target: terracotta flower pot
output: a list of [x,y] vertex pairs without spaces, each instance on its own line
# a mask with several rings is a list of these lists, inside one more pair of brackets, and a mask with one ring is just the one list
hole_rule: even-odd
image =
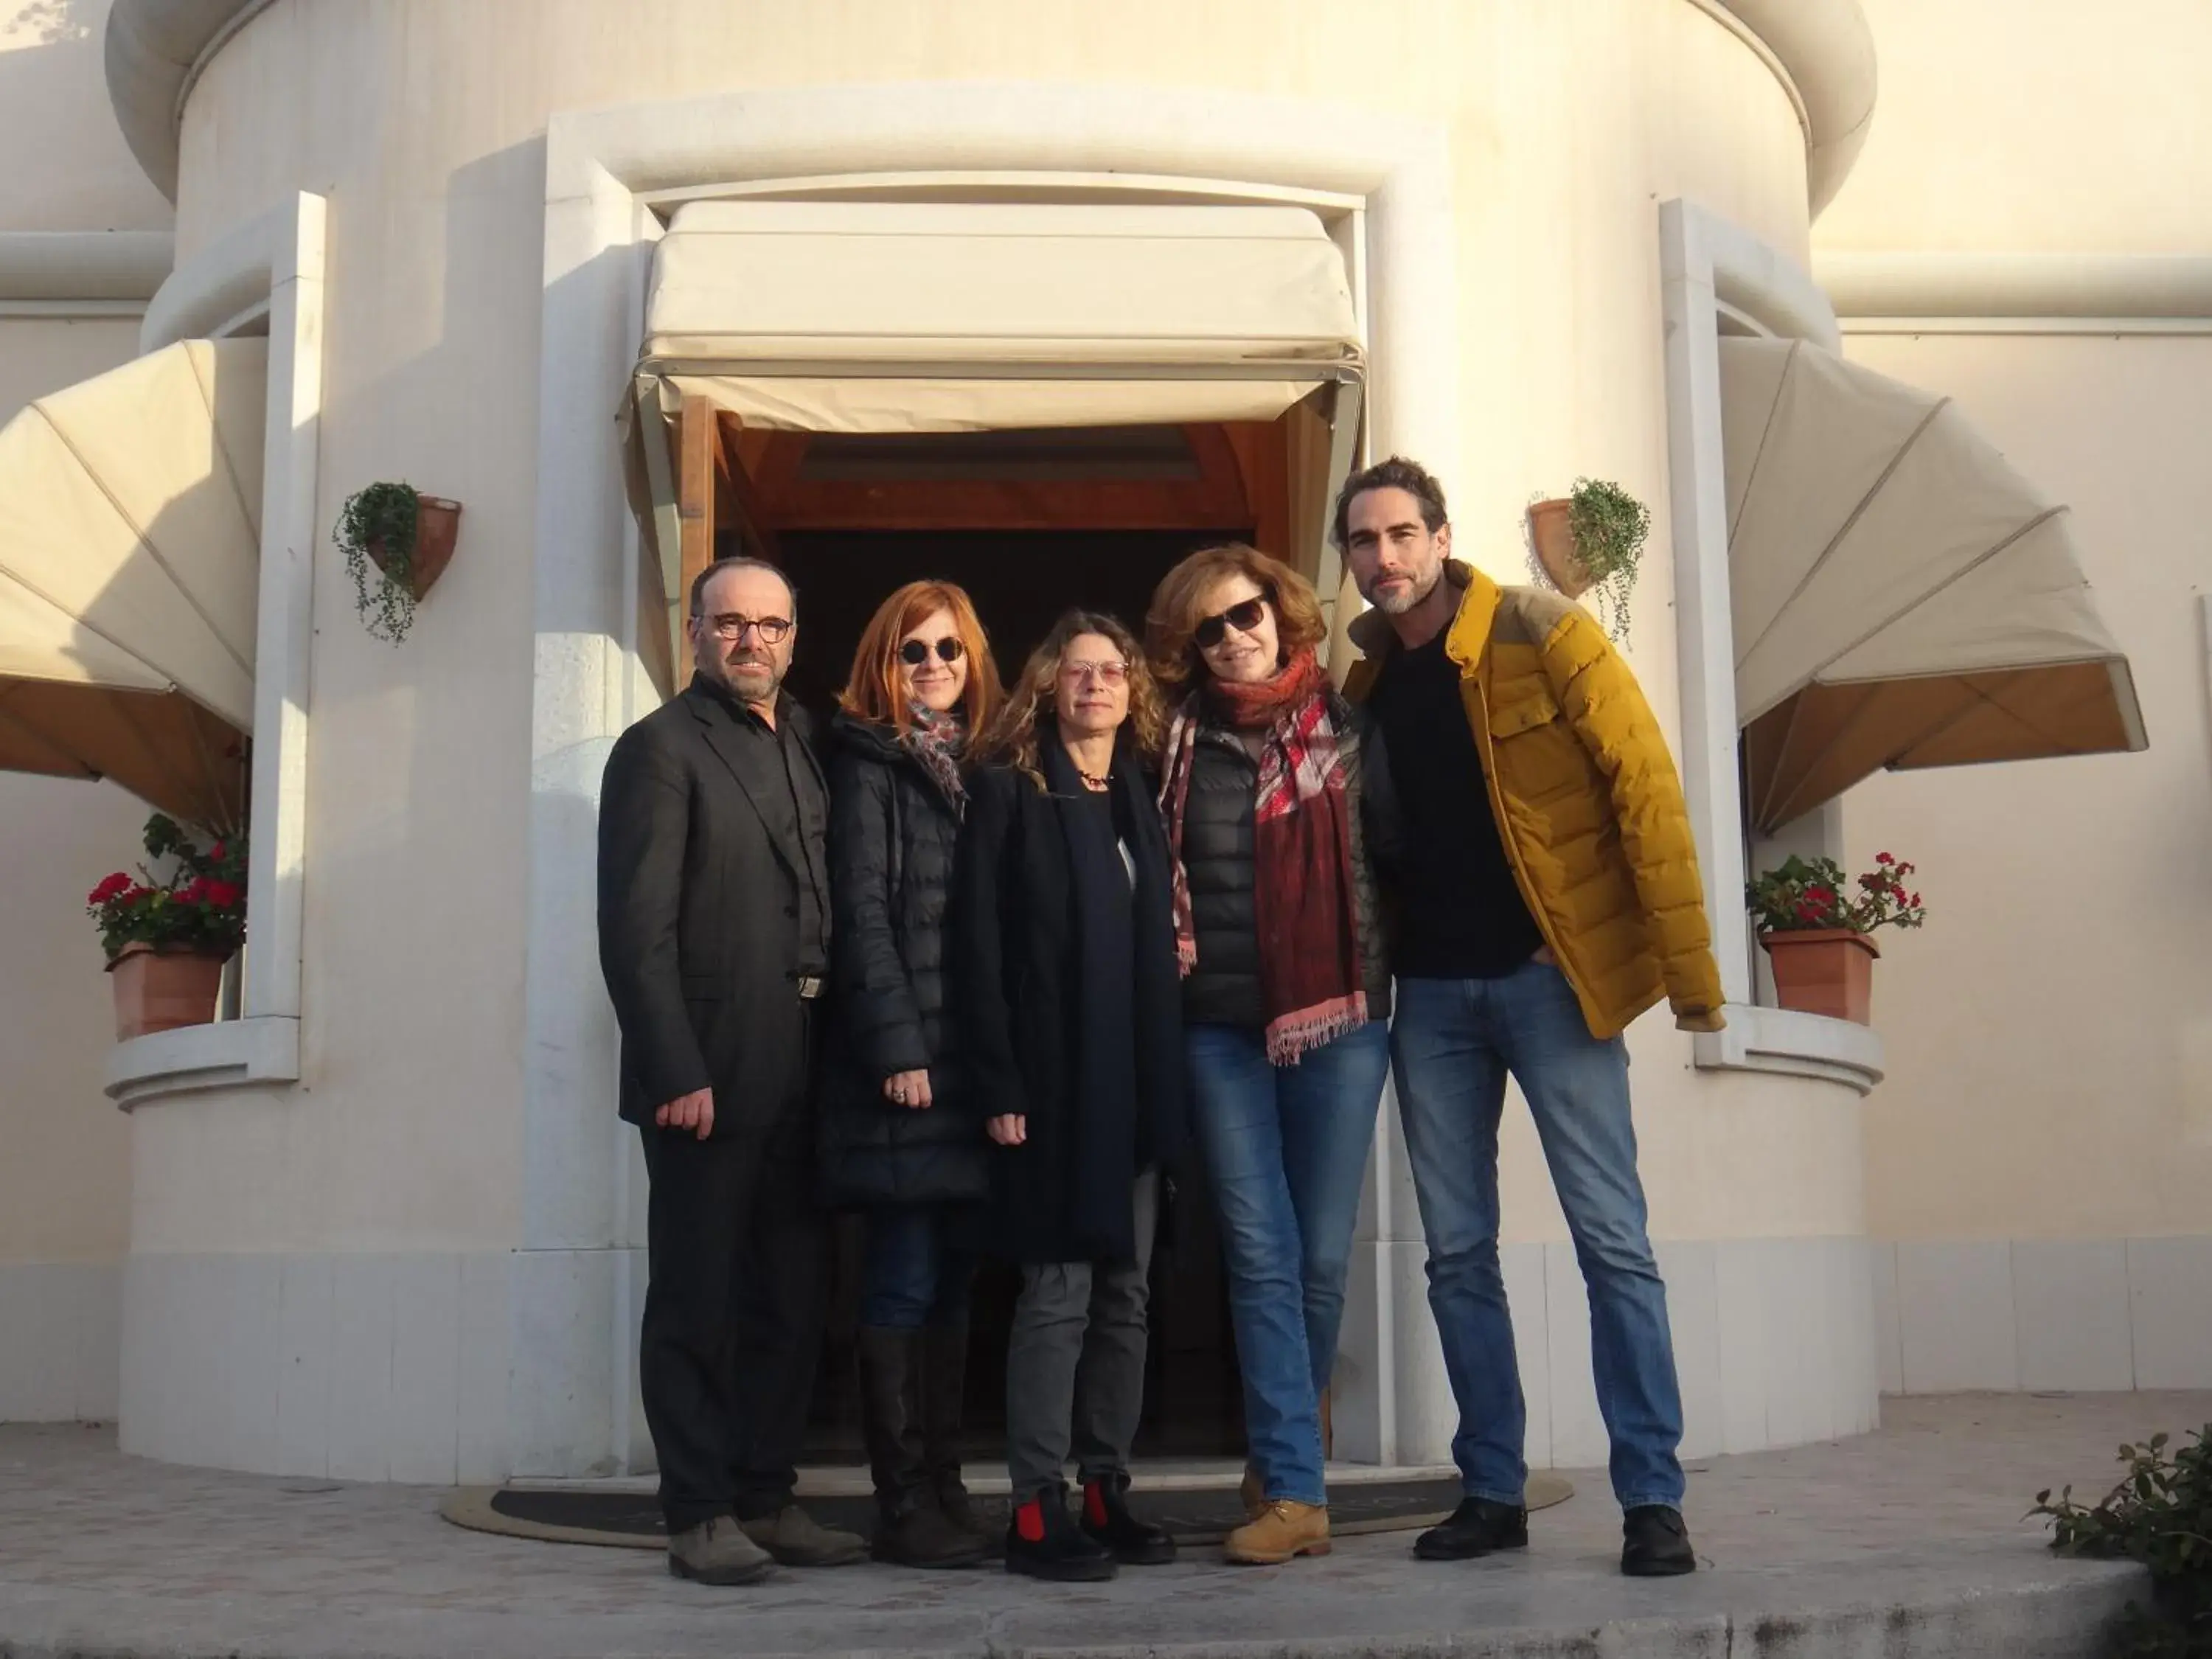
[[1778,1001],[1782,1007],[1866,1024],[1870,1023],[1871,969],[1880,950],[1869,936],[1846,928],[1763,933],[1759,939],[1769,956]]
[[128,944],[107,966],[112,982],[118,1041],[185,1026],[213,1022],[226,958],[189,951],[160,950],[143,943]]
[[1593,585],[1579,554],[1571,530],[1571,501],[1562,498],[1539,501],[1527,509],[1532,540],[1538,562],[1548,580],[1565,597],[1576,599]]
[[[443,573],[455,551],[461,504],[454,500],[419,495],[415,550],[408,580],[414,599],[419,602]],[[367,551],[387,577],[392,577],[395,561],[388,556],[380,539],[370,542]]]

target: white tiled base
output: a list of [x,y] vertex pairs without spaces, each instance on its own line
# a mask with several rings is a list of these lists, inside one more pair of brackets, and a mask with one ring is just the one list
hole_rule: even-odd
[[[173,1461],[280,1474],[431,1483],[603,1476],[650,1468],[651,1449],[635,1407],[635,1343],[643,1288],[641,1251],[543,1251],[472,1255],[138,1256],[118,1271],[100,1267],[0,1267],[0,1419],[102,1419],[118,1413],[125,1450]],[[1879,1391],[2212,1388],[2212,1238],[1875,1243],[1845,1238],[1661,1242],[1690,1457],[1781,1447],[1861,1433],[1875,1426]],[[1334,1405],[1339,1457],[1444,1463],[1457,1417],[1426,1298],[1424,1247],[1407,1240],[1358,1246]],[[1571,1246],[1532,1243],[1501,1250],[1528,1416],[1528,1460],[1535,1468],[1602,1464],[1607,1447],[1590,1377],[1587,1299]]]
[[2136,1239],[1902,1241],[1870,1245],[1885,1392],[1931,1394],[1971,1389],[2063,1391],[2212,1388],[2212,1235]]
[[120,1440],[125,1451],[165,1460],[273,1474],[430,1484],[488,1482],[521,1474],[605,1476],[650,1467],[649,1444],[635,1421],[633,1379],[642,1253],[617,1250],[373,1255],[172,1255],[133,1256],[121,1273]]
[[117,1414],[121,1270],[112,1264],[32,1263],[0,1265],[0,1422],[106,1421]]

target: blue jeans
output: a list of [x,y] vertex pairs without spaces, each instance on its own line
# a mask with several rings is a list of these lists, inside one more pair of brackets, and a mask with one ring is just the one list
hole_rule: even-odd
[[1595,1389],[1611,1442],[1610,1479],[1622,1507],[1681,1504],[1685,1481],[1677,1456],[1682,1417],[1664,1291],[1648,1238],[1646,1205],[1637,1171],[1625,1044],[1592,1038],[1572,989],[1558,969],[1533,962],[1498,980],[1400,980],[1392,1044],[1399,1103],[1429,1253],[1430,1297],[1462,1422],[1452,1447],[1468,1496],[1516,1505],[1523,1500],[1525,1411],[1498,1256],[1498,1132],[1509,1070],[1527,1097],[1589,1291]]
[[1372,1022],[1304,1055],[1297,1066],[1277,1067],[1267,1060],[1261,1031],[1226,1025],[1194,1025],[1185,1033],[1194,1126],[1218,1209],[1232,1323],[1242,1374],[1249,1449],[1267,1497],[1319,1505],[1326,1501],[1319,1402],[1334,1362],[1354,1227],[1389,1057],[1387,1027]]
[[900,1204],[873,1206],[866,1212],[863,1275],[860,1322],[864,1327],[902,1331],[920,1330],[926,1326],[954,1327],[966,1323],[976,1263],[976,1219],[970,1210],[954,1206]]

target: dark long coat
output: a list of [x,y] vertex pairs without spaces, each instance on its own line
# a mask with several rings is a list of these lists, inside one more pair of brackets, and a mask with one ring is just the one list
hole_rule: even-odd
[[[1134,1253],[1130,1194],[1136,1173],[1148,1164],[1172,1173],[1181,1165],[1187,1136],[1180,1007],[1165,834],[1147,783],[1125,737],[1110,776],[1136,867],[1131,934],[1133,980],[1127,995],[1090,981],[1097,953],[1086,951],[1079,931],[1073,837],[1085,830],[1074,815],[1092,812],[1054,736],[1041,732],[1050,790],[1012,768],[988,767],[975,774],[955,888],[953,996],[981,1117],[1018,1114],[1028,1120],[1025,1145],[991,1150],[994,1230],[1000,1251],[1021,1262],[1129,1261]],[[1128,1009],[1134,1099],[1102,1104],[1083,1075],[1083,1055],[1099,1038],[1085,1024],[1118,1001]],[[1121,1113],[1123,1121],[1103,1122],[1093,1113]],[[1128,879],[1116,859],[1114,877]]]
[[790,740],[787,749],[743,731],[731,703],[696,678],[690,687],[633,726],[617,740],[605,771],[600,806],[598,912],[600,962],[622,1033],[620,1111],[625,1121],[647,1125],[659,1104],[707,1086],[714,1090],[714,1136],[768,1127],[809,1103],[811,1057],[798,990],[801,884],[825,868],[825,853],[793,814],[785,752],[816,790],[827,790],[811,745],[808,717],[787,697],[778,708],[778,730]]
[[[988,1143],[953,1031],[945,1020],[945,926],[961,822],[955,805],[890,729],[840,713],[832,722],[828,769],[832,800],[829,841],[836,946],[820,1128],[824,1196],[836,1205],[976,1201],[988,1194]],[[916,1110],[885,1100],[882,1085],[895,1073],[927,1069],[933,1106]]]

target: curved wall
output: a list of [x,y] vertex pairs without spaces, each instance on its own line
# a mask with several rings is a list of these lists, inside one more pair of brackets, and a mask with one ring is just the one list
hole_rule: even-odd
[[[330,255],[319,519],[371,478],[400,477],[467,502],[460,554],[398,652],[364,638],[336,558],[325,552],[317,582],[301,1083],[295,1089],[181,1098],[138,1112],[124,1419],[131,1449],[201,1461],[413,1478],[603,1468],[640,1462],[620,1330],[634,1315],[639,1215],[629,1154],[612,1121],[611,1024],[589,985],[590,937],[546,919],[590,885],[588,799],[562,792],[629,714],[620,693],[564,674],[569,642],[622,633],[613,453],[585,486],[609,533],[599,565],[549,563],[575,531],[540,519],[552,433],[605,415],[538,386],[572,360],[540,323],[565,291],[600,277],[551,262],[553,215],[623,213],[624,192],[547,205],[546,123],[562,112],[624,105],[704,182],[743,170],[715,148],[757,98],[787,99],[787,173],[910,167],[894,112],[913,88],[958,80],[979,132],[1040,82],[1071,90],[1036,139],[1099,169],[1130,165],[1110,112],[1133,100],[1158,103],[1146,154],[1220,153],[1284,113],[1427,135],[1444,185],[1390,240],[1391,258],[1449,265],[1440,305],[1374,315],[1377,349],[1449,383],[1378,407],[1375,441],[1419,453],[1447,478],[1462,550],[1516,580],[1522,504],[1583,472],[1620,479],[1668,519],[1656,204],[1691,196],[1802,260],[1807,243],[1805,137],[1786,88],[1741,34],[1689,0],[1413,4],[1042,5],[983,0],[945,11],[842,0],[793,8],[753,0],[545,1],[525,51],[493,0],[277,1],[207,62],[185,109],[179,191],[180,260],[295,190],[328,198]],[[1846,1265],[1863,1230],[1856,1097],[1827,1084],[1698,1074],[1662,1015],[1633,1034],[1638,1112],[1656,1234],[1668,1242],[1695,1451],[1814,1437],[1872,1420],[1872,1384],[1856,1365],[1865,1296]],[[1562,1229],[1525,1121],[1515,1120],[1504,1174],[1525,1364],[1558,1373],[1531,1461],[1588,1462],[1587,1335]],[[1368,1237],[1366,1334],[1348,1337],[1346,1390],[1395,1389],[1379,1454],[1435,1458],[1449,1436],[1419,1286],[1418,1227],[1393,1162]],[[1668,550],[1652,547],[1640,591],[1635,665],[1670,728],[1675,697]],[[809,88],[882,86],[873,149],[805,119]],[[1763,1358],[1805,1350],[1793,1317],[1847,1333],[1830,1376],[1787,1376]],[[632,323],[618,305],[584,315],[575,354],[618,354]],[[219,1299],[242,1324],[211,1339],[179,1309]],[[255,1402],[216,1422],[194,1400],[224,1390]],[[374,1399],[348,1395],[379,1354],[389,1360]],[[736,94],[724,122],[679,98]],[[962,154],[958,131],[938,130],[936,166]]]

